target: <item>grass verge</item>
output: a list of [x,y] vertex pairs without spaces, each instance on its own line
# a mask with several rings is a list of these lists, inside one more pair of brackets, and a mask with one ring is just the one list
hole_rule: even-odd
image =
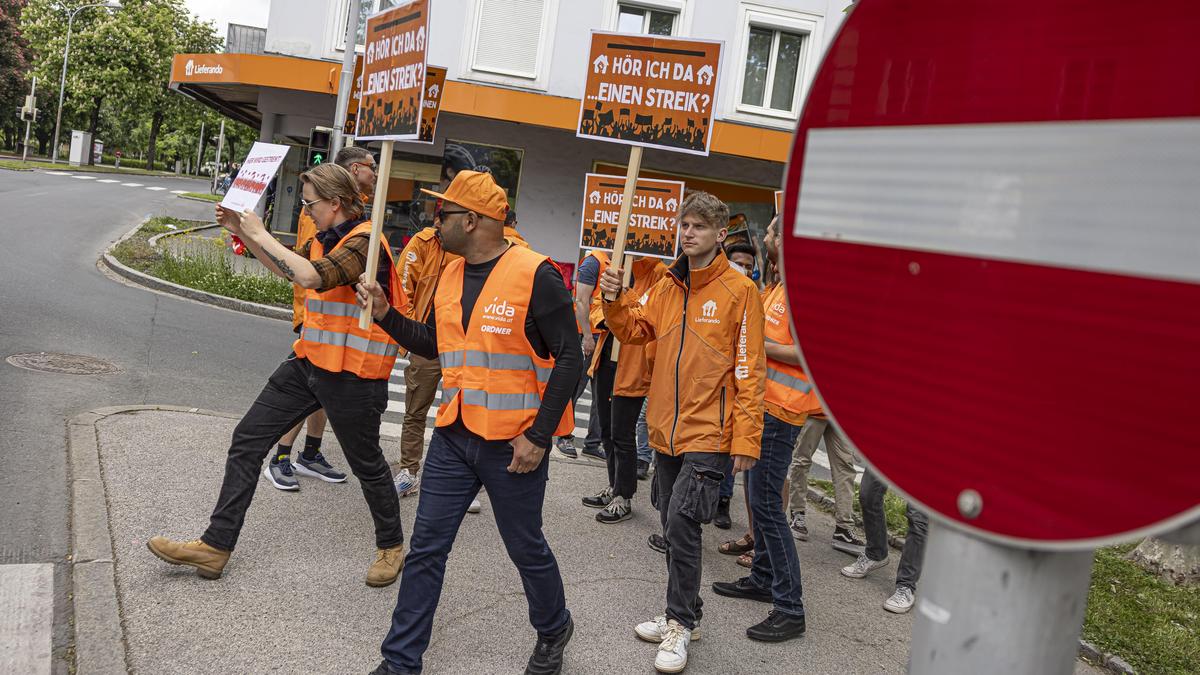
[[224,195],[205,193],[191,192],[187,192],[179,195],[180,197],[184,197],[208,201],[216,203],[221,201],[224,197]]
[[[1118,655],[1141,673],[1169,674],[1200,673],[1200,587],[1176,587],[1143,570],[1125,557],[1137,544],[1102,548],[1096,552],[1082,638],[1106,653]],[[889,492],[885,498],[885,510],[889,531],[902,537],[907,531],[904,500]],[[832,498],[833,489],[830,481],[810,479],[809,483]],[[858,490],[856,485],[854,511],[861,514],[857,498]]]
[[115,173],[129,175],[172,176],[177,175],[172,172],[160,171],[150,171],[142,169],[120,168],[105,166],[72,166],[67,163],[55,163],[44,161],[35,161],[23,162],[15,160],[0,159],[0,169],[23,170],[42,169],[75,172]]
[[223,240],[202,241],[182,251],[172,251],[166,246],[152,247],[147,240],[157,234],[193,226],[197,222],[157,216],[149,220],[132,236],[113,248],[112,255],[122,263],[139,271],[176,284],[219,295],[257,303],[285,307],[290,306],[292,301],[292,287],[290,283],[267,272],[255,273],[238,272],[235,268]]

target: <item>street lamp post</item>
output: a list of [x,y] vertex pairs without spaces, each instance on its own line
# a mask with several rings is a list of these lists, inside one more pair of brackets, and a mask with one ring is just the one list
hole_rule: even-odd
[[67,72],[67,68],[73,19],[77,13],[85,9],[100,7],[104,7],[117,10],[121,7],[120,0],[112,0],[112,1],[81,6],[76,8],[69,13],[67,36],[63,59],[63,64],[60,82],[60,92],[57,111],[52,152],[52,163],[56,163],[58,159],[61,117],[65,88],[65,79]]

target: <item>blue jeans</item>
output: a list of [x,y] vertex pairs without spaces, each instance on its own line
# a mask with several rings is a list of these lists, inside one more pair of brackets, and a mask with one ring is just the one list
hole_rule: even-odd
[[725,473],[725,477],[720,486],[719,497],[726,499],[731,499],[733,495],[734,491],[735,478],[732,472],[733,460],[731,455],[726,464]]
[[639,461],[643,461],[648,464],[653,461],[653,452],[648,443],[648,429],[646,421],[646,403],[643,404],[636,426],[637,457]]
[[528,603],[530,622],[540,636],[555,636],[570,618],[558,565],[542,531],[542,507],[548,476],[548,455],[536,469],[526,474],[507,472],[513,453],[508,441],[486,441],[453,427],[436,428],[429,444],[410,545],[400,581],[399,595],[389,632],[381,646],[382,657],[398,670],[421,672],[422,657],[429,644],[434,617],[444,581],[446,562],[466,510],[482,486],[487,489],[496,524],[509,556],[518,569]]
[[750,581],[759,588],[771,588],[775,610],[794,616],[804,616],[800,562],[793,537],[783,510],[782,492],[792,459],[793,449],[801,428],[790,424],[765,413],[760,458],[747,475],[753,523],[755,549]]

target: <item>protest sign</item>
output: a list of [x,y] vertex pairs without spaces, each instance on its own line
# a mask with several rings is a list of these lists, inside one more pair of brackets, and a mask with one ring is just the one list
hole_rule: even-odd
[[[638,179],[632,199],[624,253],[670,259],[675,258],[678,236],[678,210],[683,198],[684,182],[647,179]],[[580,248],[614,251],[626,182],[622,177],[600,174],[586,174],[580,241]]]
[[593,32],[585,87],[576,136],[708,156],[719,77],[718,71],[723,43],[715,41]]
[[271,181],[278,171],[289,149],[287,145],[281,145],[255,142],[239,170],[237,178],[230,186],[220,205],[228,209],[238,212],[255,209]]
[[413,0],[408,3],[379,12],[368,19],[362,81],[356,125],[356,138],[360,140],[418,140],[420,136],[426,76],[426,56],[429,10],[429,0]]
[[434,66],[427,66],[426,71],[425,92],[422,110],[421,123],[419,142],[433,144],[447,72],[446,68]]

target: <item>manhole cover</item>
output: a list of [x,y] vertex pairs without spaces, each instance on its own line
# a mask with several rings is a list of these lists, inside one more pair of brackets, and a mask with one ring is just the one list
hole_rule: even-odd
[[6,360],[11,365],[25,369],[36,371],[80,375],[92,375],[107,374],[117,372],[118,368],[112,364],[87,356],[58,353],[37,352],[10,355]]

